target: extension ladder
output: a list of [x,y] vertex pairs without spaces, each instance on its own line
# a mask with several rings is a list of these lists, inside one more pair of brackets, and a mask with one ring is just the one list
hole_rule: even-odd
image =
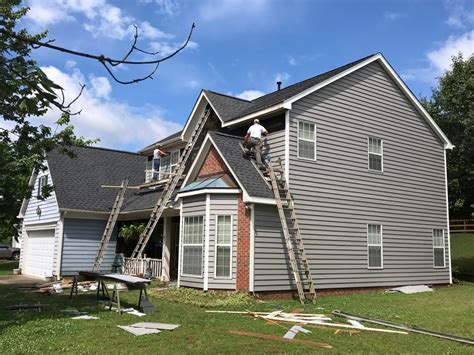
[[[267,172],[270,179],[275,198],[288,252],[290,263],[297,287],[300,302],[304,304],[307,294],[314,303],[316,297],[316,293],[313,280],[305,250],[297,218],[293,199],[286,180],[284,176],[284,172],[280,160],[279,167],[275,170],[270,161],[267,167]],[[296,244],[299,257],[304,273],[309,291],[305,293],[297,258],[296,258],[293,243]],[[280,174],[277,179],[276,170]],[[281,201],[285,201],[285,204]]]
[[133,252],[130,258],[137,258],[142,255],[155,227],[156,226],[182,175],[185,169],[186,162],[190,156],[203,128],[204,127],[211,112],[210,108],[206,108],[203,114],[198,121],[195,129],[192,134],[191,138],[182,153],[173,172],[172,177],[165,185],[161,195],[153,208],[150,218],[144,230],[141,234]]
[[125,193],[127,189],[129,181],[129,179],[127,176],[122,182],[118,193],[115,200],[105,228],[101,239],[100,246],[97,252],[92,270],[94,272],[98,272],[111,237],[114,228],[119,214],[124,201]]

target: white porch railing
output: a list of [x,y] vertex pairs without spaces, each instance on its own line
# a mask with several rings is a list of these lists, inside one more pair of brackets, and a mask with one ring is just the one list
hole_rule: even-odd
[[161,277],[162,267],[162,259],[141,258],[137,259],[129,258],[123,258],[122,270],[122,274],[135,275],[148,275],[152,278],[157,278]]

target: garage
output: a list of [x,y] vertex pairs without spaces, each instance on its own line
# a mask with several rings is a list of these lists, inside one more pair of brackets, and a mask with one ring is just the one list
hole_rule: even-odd
[[26,275],[44,278],[49,277],[53,275],[54,247],[55,244],[54,229],[49,229],[47,230],[31,230],[26,232],[28,236],[25,265],[23,272]]

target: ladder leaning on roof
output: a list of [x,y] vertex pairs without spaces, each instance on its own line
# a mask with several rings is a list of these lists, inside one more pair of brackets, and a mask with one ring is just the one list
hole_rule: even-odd
[[137,258],[142,255],[155,227],[156,226],[182,175],[185,169],[186,163],[192,152],[196,142],[211,113],[210,108],[206,108],[203,114],[199,119],[190,139],[182,153],[173,172],[172,177],[165,185],[161,195],[153,208],[150,218],[144,230],[141,234],[133,252],[130,258]]
[[[280,174],[278,180],[273,166],[270,161],[267,166],[267,172],[271,181],[272,189],[274,193],[280,219],[282,226],[291,267],[296,283],[300,301],[303,305],[308,294],[313,302],[316,300],[316,293],[312,276],[305,250],[297,218],[293,199],[288,187],[280,161],[279,167],[276,169]],[[303,283],[295,254],[293,243],[295,243],[297,248],[299,258],[306,278],[306,282],[309,292],[305,292]],[[291,228],[287,227],[290,222]],[[284,206],[282,200],[286,201]]]
[[124,201],[125,193],[127,189],[129,181],[129,179],[127,176],[122,182],[120,188],[113,205],[101,239],[100,245],[95,258],[94,263],[92,270],[94,272],[98,272],[111,237],[114,228],[119,214]]

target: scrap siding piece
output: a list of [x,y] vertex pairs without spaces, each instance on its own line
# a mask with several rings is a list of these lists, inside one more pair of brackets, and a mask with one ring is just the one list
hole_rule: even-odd
[[140,336],[144,335],[161,333],[161,331],[157,329],[143,328],[138,328],[130,326],[122,326],[118,325],[116,326],[136,336]]
[[181,325],[162,323],[142,322],[138,323],[137,323],[130,325],[131,327],[140,328],[154,329],[167,330],[173,330],[179,327]]

